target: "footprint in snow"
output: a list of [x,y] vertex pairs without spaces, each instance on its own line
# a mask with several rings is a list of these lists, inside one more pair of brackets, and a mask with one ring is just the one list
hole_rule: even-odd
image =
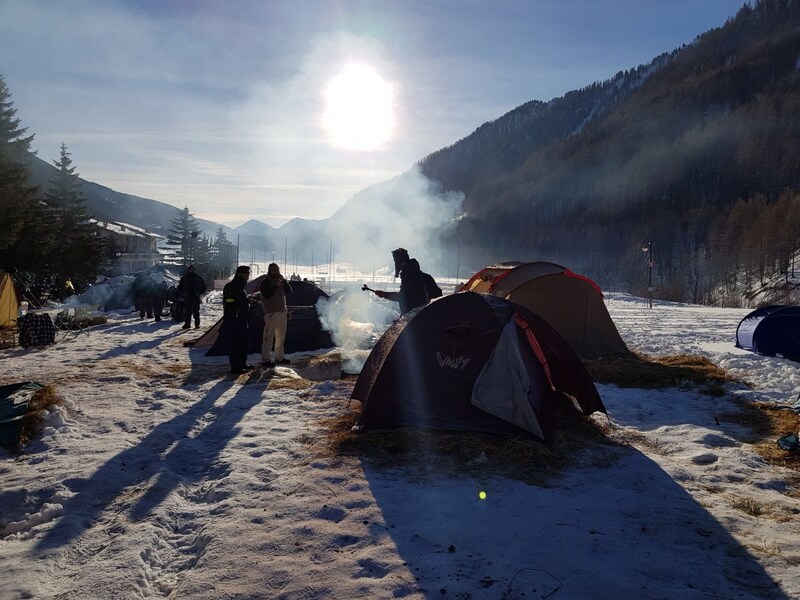
[[337,507],[331,507],[324,505],[317,514],[318,517],[322,519],[337,523],[344,519],[347,513],[342,509]]
[[383,564],[368,558],[357,561],[361,569],[354,577],[357,578],[363,578],[363,577],[379,579],[384,577],[389,573],[390,569],[387,564]]
[[691,459],[692,462],[699,465],[705,465],[712,464],[718,461],[718,456],[713,453],[703,453],[693,456]]
[[707,434],[700,440],[705,446],[713,448],[728,447],[738,447],[742,445],[735,440],[716,434]]

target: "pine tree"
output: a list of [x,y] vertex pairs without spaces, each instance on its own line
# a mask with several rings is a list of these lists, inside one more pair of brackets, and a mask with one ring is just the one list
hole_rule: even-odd
[[215,277],[220,278],[226,278],[230,276],[234,262],[235,248],[232,242],[228,240],[224,230],[221,226],[217,229],[215,238],[211,247],[212,253],[212,267]]
[[67,147],[63,142],[60,149],[60,159],[52,162],[58,171],[50,178],[49,187],[44,199],[53,207],[62,210],[62,215],[76,221],[86,221],[86,201],[83,195],[81,183],[76,172],[76,167],[72,166],[71,153],[67,152]]
[[175,248],[176,261],[185,266],[195,263],[198,259],[198,253],[201,252],[200,227],[198,222],[191,213],[187,206],[183,210],[179,210],[177,216],[171,220],[171,228],[167,238],[167,245]]
[[44,266],[50,247],[49,225],[51,220],[40,200],[38,188],[29,184],[30,170],[28,157],[34,135],[26,136],[27,128],[22,128],[10,97],[10,92],[0,74],[0,233],[0,260],[4,266],[14,266],[22,270],[40,269]]
[[102,241],[95,226],[90,223],[86,210],[86,200],[83,194],[82,186],[66,145],[62,142],[59,160],[52,161],[57,171],[50,178],[49,187],[45,195],[45,200],[57,217],[56,237],[60,250],[54,258],[53,265],[61,277],[73,278],[73,283],[89,282],[99,271],[105,255]]
[[212,255],[212,246],[211,241],[205,234],[199,235],[199,237],[195,246],[194,259],[194,263],[198,273],[205,278],[208,278],[213,270],[212,265],[213,256]]

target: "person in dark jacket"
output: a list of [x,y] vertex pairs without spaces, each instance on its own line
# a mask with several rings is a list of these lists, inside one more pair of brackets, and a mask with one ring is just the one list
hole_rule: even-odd
[[184,308],[185,322],[182,329],[189,329],[192,317],[194,315],[195,329],[198,329],[200,325],[200,317],[199,313],[200,303],[200,297],[206,292],[206,286],[204,280],[196,272],[194,265],[190,265],[185,275],[181,277],[178,287],[179,294],[184,298]]
[[250,275],[250,269],[246,266],[238,266],[234,278],[223,287],[223,319],[222,326],[225,335],[230,337],[231,343],[229,357],[231,374],[238,375],[249,371],[254,368],[246,363],[249,346],[249,330],[248,326],[249,312],[249,299],[245,288]]
[[378,290],[374,292],[378,297],[399,303],[401,315],[428,302],[429,296],[426,291],[424,275],[417,260],[409,257],[408,251],[403,248],[399,248],[391,252],[395,265],[395,277],[401,277],[401,284],[399,292],[389,292]]
[[168,288],[165,282],[157,282],[153,281],[153,284],[150,290],[150,304],[152,308],[155,321],[161,321],[163,313],[164,306],[167,299],[168,292]]
[[131,286],[131,295],[133,296],[136,309],[139,311],[140,319],[149,318],[153,318],[153,309],[151,299],[150,288],[153,282],[149,278],[146,273],[140,273]]

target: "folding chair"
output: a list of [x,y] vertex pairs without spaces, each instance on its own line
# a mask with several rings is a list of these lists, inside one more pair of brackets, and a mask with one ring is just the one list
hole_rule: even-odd
[[87,325],[87,319],[88,307],[68,307],[56,316],[56,324],[60,330],[64,331],[64,336],[60,339],[63,341],[72,334],[76,338],[82,333],[88,336]]

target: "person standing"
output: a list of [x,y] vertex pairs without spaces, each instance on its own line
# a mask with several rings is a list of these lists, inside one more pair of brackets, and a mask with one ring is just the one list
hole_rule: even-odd
[[151,291],[151,304],[154,316],[156,321],[161,321],[165,302],[167,298],[168,289],[166,284],[163,280],[160,282],[154,282]]
[[[284,346],[288,322],[286,295],[292,293],[292,289],[290,285],[284,278],[280,272],[279,266],[275,262],[268,265],[268,271],[261,283],[259,288],[265,315],[265,323],[261,353],[262,365],[269,367],[275,364],[290,364],[290,360],[284,357]],[[274,344],[274,363],[271,357]]]
[[373,291],[378,297],[399,303],[400,313],[403,314],[415,308],[426,304],[430,299],[441,296],[441,291],[431,276],[421,271],[418,261],[414,258],[410,258],[408,252],[403,247],[392,251],[395,267],[395,277],[401,277],[400,291],[396,292],[388,292],[380,290]]
[[249,347],[249,329],[248,325],[249,313],[249,301],[245,287],[250,275],[250,267],[242,265],[237,268],[233,279],[223,287],[223,318],[221,335],[228,337],[231,341],[229,354],[230,374],[237,375],[245,373],[254,368],[246,363]]
[[206,290],[206,286],[204,280],[196,272],[194,265],[189,265],[187,272],[179,281],[178,290],[180,294],[184,299],[184,310],[185,322],[182,329],[189,329],[192,317],[194,315],[195,329],[198,329],[200,325],[200,317],[199,313],[200,303],[200,298]]
[[131,294],[134,299],[136,309],[139,311],[140,319],[149,318],[153,318],[150,290],[152,282],[149,278],[146,273],[140,273],[131,286]]

